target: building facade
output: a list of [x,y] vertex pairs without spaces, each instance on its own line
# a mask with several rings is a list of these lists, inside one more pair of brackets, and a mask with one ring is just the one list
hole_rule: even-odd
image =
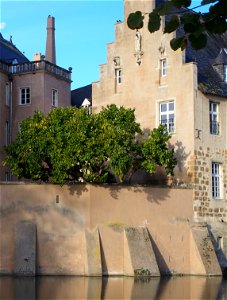
[[[71,69],[67,70],[56,65],[55,36],[55,21],[54,17],[48,16],[47,21],[46,57],[39,53],[35,53],[33,61],[29,61],[15,46],[12,42],[12,40],[8,41],[0,36],[0,75],[0,125],[1,130],[0,139],[0,161],[2,162],[4,158],[4,145],[8,145],[15,137],[20,128],[21,121],[27,117],[33,115],[35,111],[39,110],[46,114],[52,109],[58,106],[69,106],[71,95],[70,89],[71,85]],[[0,165],[0,181],[9,181],[11,176],[9,170]]]
[[134,31],[129,29],[126,21],[115,23],[115,41],[107,45],[107,63],[100,66],[100,80],[92,84],[92,103],[94,112],[100,111],[101,107],[113,103],[119,106],[134,108],[137,119],[145,133],[160,124],[164,124],[171,135],[171,143],[174,147],[178,162],[175,172],[174,181],[179,186],[189,186],[194,188],[194,216],[196,221],[215,221],[214,226],[219,233],[227,251],[227,238],[226,234],[227,214],[227,104],[227,35],[219,36],[208,36],[208,43],[206,48],[197,52],[189,47],[184,51],[173,51],[170,47],[170,41],[176,34],[163,34],[163,30],[150,34],[147,29],[148,14],[154,7],[155,1],[142,1],[125,0],[124,7],[124,20],[127,20],[129,13],[139,10],[145,13],[144,28]]

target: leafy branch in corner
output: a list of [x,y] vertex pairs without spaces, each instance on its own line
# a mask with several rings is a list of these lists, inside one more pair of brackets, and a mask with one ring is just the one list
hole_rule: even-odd
[[[207,42],[207,34],[216,34],[220,35],[226,32],[227,28],[227,5],[226,0],[201,0],[201,4],[189,10],[192,0],[168,0],[155,7],[151,13],[143,13],[140,10],[129,14],[127,21],[127,24],[130,29],[135,30],[141,29],[144,25],[144,16],[148,14],[148,30],[151,34],[160,29],[162,17],[166,17],[165,20],[164,33],[171,33],[181,29],[181,35],[171,39],[170,44],[171,48],[175,51],[178,49],[184,50],[189,43],[191,44],[192,48],[199,50],[205,47]],[[204,13],[200,12],[195,12],[194,9],[202,8],[204,6],[210,4],[209,11]]]

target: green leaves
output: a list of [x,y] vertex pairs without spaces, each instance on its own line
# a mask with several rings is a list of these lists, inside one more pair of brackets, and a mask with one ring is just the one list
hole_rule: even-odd
[[191,0],[173,0],[171,1],[175,7],[179,9],[183,7],[189,7],[191,4]]
[[170,33],[174,31],[178,28],[180,24],[178,16],[175,15],[171,17],[170,21],[166,22],[165,25],[164,33]]
[[69,182],[86,182],[97,183],[118,181],[122,182],[127,174],[141,167],[141,160],[143,168],[152,174],[155,170],[157,165],[165,166],[167,173],[171,173],[173,169],[175,161],[173,157],[173,151],[168,149],[167,143],[170,137],[166,132],[166,127],[162,126],[152,131],[147,141],[143,142],[136,141],[137,134],[142,134],[139,124],[136,123],[134,109],[119,108],[115,105],[109,105],[98,114],[89,115],[86,109],[78,109],[73,107],[61,108],[55,108],[46,116],[39,112],[24,120],[21,125],[21,131],[17,136],[15,141],[6,148],[6,158],[3,164],[10,167],[12,173],[21,178],[26,178],[35,181],[49,182],[62,185]]
[[204,34],[202,33],[198,35],[192,34],[189,35],[189,39],[193,48],[197,50],[199,50],[205,47],[207,42],[207,36]]
[[149,14],[148,29],[150,33],[152,33],[158,30],[159,30],[161,23],[161,19],[159,15],[160,14],[158,14],[154,12],[153,12]]
[[72,107],[64,108],[57,108],[51,111],[46,117],[39,112],[36,112],[33,117],[28,118],[22,122],[21,131],[17,136],[16,141],[6,148],[6,152],[7,156],[4,164],[10,166],[11,170],[15,175],[36,181],[42,181],[63,184],[70,181],[75,182],[82,181],[99,183],[107,181],[110,175],[118,177],[119,181],[122,181],[124,176],[131,167],[134,159],[134,147],[136,134],[141,132],[139,125],[135,120],[134,110],[122,108],[117,108],[114,104],[104,109],[99,114],[93,115],[89,115],[86,109],[77,109]]
[[170,42],[170,44],[171,48],[175,51],[180,48],[182,49],[180,50],[184,50],[186,48],[187,44],[187,40],[185,36],[184,36],[177,38],[173,38]]
[[167,132],[165,126],[161,125],[159,125],[159,127],[152,130],[147,140],[143,143],[142,147],[142,151],[143,157],[142,166],[146,171],[150,173],[154,173],[156,169],[157,166],[163,166],[165,169],[167,174],[169,174],[173,175],[173,170],[177,163],[173,150],[169,149],[168,144],[168,142],[171,137]]
[[127,23],[128,27],[133,30],[136,29],[141,29],[143,26],[143,21],[144,17],[140,11],[136,11],[135,13],[130,13],[129,17],[128,15]]

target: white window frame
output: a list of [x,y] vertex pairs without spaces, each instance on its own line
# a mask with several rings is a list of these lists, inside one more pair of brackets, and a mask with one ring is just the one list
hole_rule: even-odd
[[[175,131],[175,102],[174,100],[170,100],[168,101],[164,101],[159,103],[159,124],[164,125],[167,127],[168,134],[169,133],[174,133]],[[166,105],[166,109],[167,110],[163,111],[162,106],[163,108],[165,104]],[[173,104],[173,109],[174,110],[170,109],[170,105]],[[173,118],[170,118],[170,115],[173,115]],[[163,120],[163,116],[166,116],[165,120],[164,118]]]
[[5,86],[5,90],[6,94],[5,97],[6,95],[6,106],[9,106],[10,102],[10,86],[8,82],[7,82]]
[[58,90],[56,89],[52,89],[51,100],[51,104],[53,107],[57,107],[58,105]]
[[222,165],[220,162],[216,162],[212,161],[211,165],[211,169],[212,185],[212,198],[215,199],[221,199],[222,197]]
[[215,135],[219,135],[219,104],[218,102],[210,101],[209,104],[209,112],[210,130],[210,134]]
[[[23,87],[21,88],[20,89],[20,105],[30,105],[31,103],[31,91],[30,87]],[[22,96],[22,95],[24,89],[24,94],[25,96],[23,101]]]
[[122,69],[120,68],[116,69],[115,68],[115,72],[116,82],[119,86],[122,82]]
[[227,64],[224,64],[223,69],[223,76],[224,82],[226,82],[227,84]]
[[162,58],[160,62],[161,66],[161,77],[165,77],[167,74],[167,60],[168,59],[164,58],[163,59]]

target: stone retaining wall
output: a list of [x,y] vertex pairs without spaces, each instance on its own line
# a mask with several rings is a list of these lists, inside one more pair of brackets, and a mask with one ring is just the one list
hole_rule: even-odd
[[[0,255],[0,274],[14,274],[21,270],[29,275],[34,269],[34,265],[30,263],[35,261],[35,274],[46,275],[56,274],[63,275],[127,275],[138,276],[147,271],[150,275],[169,274],[221,275],[221,270],[214,255],[211,262],[212,268],[205,268],[203,254],[198,247],[192,227],[193,222],[193,191],[188,189],[151,188],[151,187],[77,185],[67,186],[24,184],[1,184],[0,189],[1,202],[0,209],[0,230],[1,234]],[[20,236],[25,244],[33,241],[30,248],[25,248],[24,254]],[[35,260],[30,258],[34,249],[34,243],[36,243]],[[30,237],[30,232],[36,232],[36,239]],[[203,231],[205,236],[210,235],[205,227]],[[140,247],[147,249],[142,252]],[[132,231],[136,234],[128,234]]]

